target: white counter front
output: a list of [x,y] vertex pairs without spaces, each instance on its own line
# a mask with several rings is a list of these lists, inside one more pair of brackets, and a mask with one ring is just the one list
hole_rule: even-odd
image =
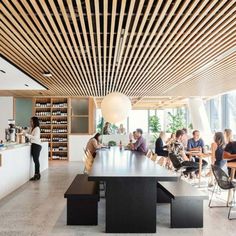
[[[13,146],[4,150],[0,150],[0,199],[4,197],[8,194],[15,190],[28,181],[34,174],[34,164],[32,158],[30,154],[30,147],[29,143],[24,145],[19,145]],[[42,145],[42,149],[40,155],[40,171],[42,172],[48,168],[48,143],[43,141]]]

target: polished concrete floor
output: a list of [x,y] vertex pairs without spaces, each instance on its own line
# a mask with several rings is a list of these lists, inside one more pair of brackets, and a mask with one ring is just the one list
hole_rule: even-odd
[[[29,235],[33,236],[40,235],[44,236],[49,235],[67,236],[84,235],[105,235],[105,203],[103,199],[99,203],[99,222],[98,226],[66,226],[66,201],[63,197],[63,195],[76,174],[82,172],[83,164],[78,162],[71,163],[63,162],[54,162],[47,171],[43,172],[41,180],[37,182],[29,182],[5,198],[0,201],[0,236],[8,236]],[[228,208],[219,208],[209,209],[207,206],[208,202],[206,200],[204,210],[204,229],[173,229],[169,228],[170,213],[168,204],[157,205],[157,231],[156,235],[189,235],[193,236],[198,235],[221,236],[225,235],[230,236],[236,235],[236,221],[228,221],[227,216]]]

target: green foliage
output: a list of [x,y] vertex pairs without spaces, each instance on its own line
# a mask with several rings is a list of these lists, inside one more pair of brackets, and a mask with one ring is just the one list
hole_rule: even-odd
[[160,120],[158,116],[152,115],[154,116],[150,116],[149,119],[149,128],[152,133],[153,133],[151,142],[154,143],[158,137],[158,133],[161,131],[161,127]]
[[183,128],[184,126],[185,128],[185,121],[184,116],[182,111],[180,111],[175,115],[174,115],[169,112],[168,111],[169,119],[169,125],[167,127],[167,132],[174,133],[178,130]]
[[193,124],[191,122],[188,126],[189,129],[192,130],[193,130]]
[[105,118],[101,117],[97,125],[96,130],[98,133],[102,134],[102,130],[104,126],[104,119]]
[[111,141],[108,142],[108,146],[116,146],[117,145],[116,142],[111,140]]
[[158,116],[152,115],[154,116],[150,116],[149,121],[149,128],[151,132],[155,134],[161,131],[161,127],[160,120]]

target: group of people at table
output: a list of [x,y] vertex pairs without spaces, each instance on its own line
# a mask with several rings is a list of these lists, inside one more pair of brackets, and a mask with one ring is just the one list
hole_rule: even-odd
[[[186,127],[171,134],[170,138],[166,139],[166,133],[161,131],[155,143],[155,152],[158,156],[167,157],[172,154],[176,156],[181,164],[181,165],[185,167],[184,175],[192,177],[193,174],[198,175],[199,165],[199,159],[198,154],[208,152],[211,156],[211,160],[212,164],[216,165],[223,169],[223,170],[227,171],[227,162],[236,161],[236,141],[233,141],[232,129],[225,129],[224,132],[216,132],[214,135],[214,141],[211,145],[211,149],[209,153],[208,149],[205,145],[203,140],[200,136],[200,131],[196,130],[192,131],[192,137],[189,137]],[[148,149],[147,144],[145,138],[143,137],[143,133],[142,129],[137,128],[130,137],[130,142],[127,147],[131,150],[141,152],[147,155]],[[102,147],[103,145],[101,141],[101,135],[102,134],[98,133],[88,141],[86,148],[95,158],[96,154],[96,150]],[[202,170],[208,165],[207,161],[202,160]],[[105,131],[109,128],[109,124],[106,123],[105,127]],[[123,126],[119,128],[123,129]]]

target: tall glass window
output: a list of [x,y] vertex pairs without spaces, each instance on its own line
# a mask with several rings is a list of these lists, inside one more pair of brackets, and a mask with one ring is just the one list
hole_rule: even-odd
[[228,97],[227,101],[228,109],[228,118],[229,126],[228,128],[232,129],[235,135],[236,131],[236,92],[231,92],[233,93],[229,93],[227,97]]
[[221,122],[222,124],[221,117],[221,96],[214,97],[216,98],[211,99],[210,104],[210,121],[211,129],[213,132],[221,130]]
[[148,110],[132,110],[129,117],[129,132],[131,132],[137,129],[137,128],[141,128],[143,131],[143,132],[147,133],[148,131]]

